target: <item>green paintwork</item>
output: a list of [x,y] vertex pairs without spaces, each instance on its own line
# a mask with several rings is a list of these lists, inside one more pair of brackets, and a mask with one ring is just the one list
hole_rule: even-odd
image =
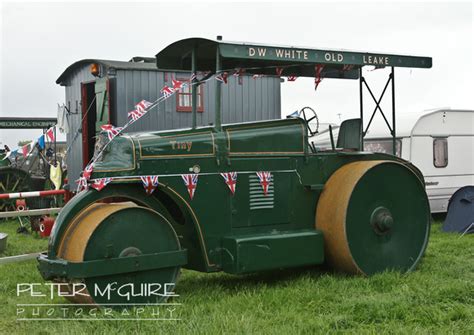
[[110,275],[152,270],[185,265],[187,262],[187,250],[178,250],[151,254],[132,256],[127,257],[105,258],[97,260],[80,262],[70,262],[63,260],[59,260],[49,261],[44,253],[37,258],[39,263],[38,268],[44,279],[49,280],[59,277],[63,277],[69,279],[96,277]]
[[10,165],[10,161],[7,159],[5,159],[6,153],[5,154],[2,150],[2,152],[0,152],[0,167],[6,167]]
[[180,133],[174,134],[155,134],[139,135],[134,142],[139,150],[139,159],[164,159],[184,157],[189,156],[214,156],[214,142],[212,130],[202,132],[198,133],[184,134]]
[[223,270],[229,273],[238,274],[281,268],[321,264],[324,260],[323,236],[321,232],[314,230],[293,231],[269,234],[236,236],[224,237],[222,241],[223,248],[226,252],[223,258]]
[[[7,165],[0,167],[0,193],[9,193],[22,192],[36,190],[36,189],[32,187],[36,184],[30,175],[25,171],[18,168]],[[15,210],[16,206],[16,199],[2,199],[0,202],[0,211],[11,211]],[[44,185],[44,179],[39,181],[40,186]],[[40,184],[42,180],[43,184]]]
[[96,165],[95,169],[97,172],[101,171],[105,173],[112,171],[129,171],[134,170],[136,165],[135,148],[134,142],[128,137],[117,137],[105,148],[103,156],[108,158],[104,160],[102,158]]
[[96,103],[96,130],[97,133],[101,131],[101,126],[110,123],[110,110],[109,101],[108,82],[109,78],[98,78],[95,82],[95,95],[97,100]]
[[427,198],[422,196],[425,192],[423,184],[419,183],[416,176],[400,164],[388,162],[370,169],[359,182],[353,190],[346,216],[351,219],[347,226],[346,235],[352,251],[352,255],[355,261],[364,273],[372,274],[388,268],[402,272],[411,271],[418,262],[417,258],[422,256],[428,242],[430,225],[425,223],[430,222],[429,204]]
[[[298,47],[259,45],[255,44],[223,42],[199,38],[190,38],[178,41],[171,44],[156,55],[158,69],[191,70],[191,52],[195,47],[198,60],[196,67],[197,71],[215,71],[216,57],[216,49],[222,58],[222,69],[227,70],[238,68],[245,68],[248,72],[275,75],[275,66],[290,66],[289,72],[282,75],[291,75],[314,77],[314,64],[326,64],[321,76],[328,78],[353,79],[358,79],[358,68],[368,65],[376,66],[422,68],[431,68],[433,60],[429,57],[423,57],[400,55],[340,50],[304,48]],[[341,71],[344,65],[353,65],[352,70]]]
[[336,148],[352,149],[361,150],[362,138],[361,136],[362,132],[362,126],[361,119],[348,119],[341,123],[338,135],[337,143]]

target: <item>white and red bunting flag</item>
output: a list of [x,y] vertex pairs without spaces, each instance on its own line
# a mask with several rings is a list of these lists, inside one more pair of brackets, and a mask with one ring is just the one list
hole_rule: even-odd
[[192,200],[194,196],[196,188],[197,188],[198,176],[198,174],[183,174],[181,176],[187,188],[189,195],[191,199]]
[[21,147],[22,151],[22,155],[25,157],[27,157],[27,154],[28,156],[30,149],[29,151],[30,143],[27,144]]
[[150,102],[145,100],[143,100],[141,101],[135,105],[136,110],[140,112],[146,112],[146,111],[153,103]]
[[221,173],[221,175],[224,179],[233,196],[235,194],[237,178],[237,172],[224,172],[226,173]]
[[265,196],[268,194],[268,190],[271,182],[272,181],[272,177],[271,172],[267,172],[261,171],[260,172],[256,172],[263,190],[263,192]]
[[141,111],[137,110],[133,110],[129,112],[128,113],[128,117],[134,122],[141,118],[141,117],[147,113],[147,111],[145,110]]
[[87,180],[89,180],[92,174],[93,170],[93,164],[89,164],[84,168],[83,175],[81,176]]
[[284,69],[283,67],[277,67],[276,70],[276,74],[277,76],[281,76]]
[[54,129],[54,127],[49,128],[46,132],[46,135],[48,139],[52,142],[56,141],[55,140]]
[[109,140],[111,140],[115,137],[120,134],[120,133],[123,129],[123,127],[114,127],[114,126],[110,124],[106,124],[101,126],[102,131],[106,132],[107,136],[108,136]]
[[81,177],[77,180],[76,179],[77,188],[77,192],[80,192],[84,190],[88,190],[88,183],[86,179],[87,178]]
[[264,77],[264,75],[262,74],[254,74],[252,77],[252,79],[256,79]]
[[140,176],[140,178],[146,191],[147,195],[151,195],[159,184],[158,177],[157,175],[149,175],[147,176]]
[[323,78],[322,77],[322,71],[324,67],[324,65],[318,64],[315,67],[315,79],[314,81],[315,85],[315,89],[316,91]]
[[98,179],[94,179],[93,183],[90,186],[98,191],[100,191],[112,181],[112,178],[102,178]]
[[214,78],[217,80],[225,84],[227,84],[228,80],[228,72],[223,72],[219,74]]
[[287,81],[289,82],[293,82],[297,80],[298,77],[294,75],[291,75],[287,77]]
[[374,68],[367,70],[371,72],[377,70],[385,68],[385,66],[381,65],[377,65],[373,66],[373,67]]
[[165,98],[170,97],[174,92],[173,88],[169,87],[170,86],[165,85],[160,91]]
[[172,79],[173,91],[178,91],[186,86],[186,83],[183,82],[178,80]]

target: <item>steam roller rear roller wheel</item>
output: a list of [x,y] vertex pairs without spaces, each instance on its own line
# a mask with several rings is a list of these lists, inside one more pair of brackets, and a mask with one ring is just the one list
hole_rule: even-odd
[[[96,203],[85,209],[72,220],[60,241],[58,252],[59,257],[72,262],[79,262],[109,258],[133,256],[179,250],[180,246],[176,233],[167,219],[159,213],[147,208],[138,206],[130,201],[121,203]],[[86,296],[79,294],[67,298],[76,303],[98,304],[149,303],[157,303],[166,299],[160,295],[131,297],[129,301],[126,296],[121,296],[115,291],[111,290],[111,298],[94,293],[96,287],[103,291],[108,285],[116,282],[113,287],[117,288],[126,285],[133,284],[135,292],[140,292],[144,284],[153,284],[154,289],[159,282],[161,289],[156,292],[162,294],[164,284],[175,283],[180,270],[179,266],[135,272],[122,273],[96,277],[89,277],[78,281],[85,283],[87,288]],[[168,286],[167,291],[172,291],[173,287]],[[72,292],[72,282],[68,291]]]
[[412,171],[402,164],[391,161],[361,161],[347,164],[338,169],[328,180],[317,204],[316,217],[316,228],[322,231],[324,236],[326,261],[336,269],[347,273],[369,275],[387,270],[394,270],[402,272],[411,271],[421,259],[428,243],[430,224],[430,214],[429,205],[423,183]]

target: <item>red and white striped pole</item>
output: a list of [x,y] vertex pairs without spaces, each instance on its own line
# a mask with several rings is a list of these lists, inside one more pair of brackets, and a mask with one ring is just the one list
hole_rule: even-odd
[[23,198],[42,197],[65,194],[66,190],[62,189],[60,190],[56,190],[36,191],[28,192],[10,193],[0,194],[0,199],[12,199]]

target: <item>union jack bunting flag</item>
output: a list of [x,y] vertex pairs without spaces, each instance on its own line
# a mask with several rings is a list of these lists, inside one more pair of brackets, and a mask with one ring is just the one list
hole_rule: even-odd
[[290,82],[297,81],[295,80],[299,77],[292,75],[291,75],[287,77],[287,81]]
[[115,127],[111,124],[101,125],[101,129],[106,132],[109,139],[110,140],[111,140],[116,136],[120,134],[120,133],[123,129],[123,127]]
[[172,78],[173,91],[177,91],[184,87],[185,86],[187,85],[181,81],[173,79]]
[[101,178],[99,179],[94,179],[93,184],[92,182],[91,187],[97,190],[97,191],[101,191],[104,187],[112,181],[112,178]]
[[138,104],[135,105],[137,111],[142,112],[146,112],[146,109],[150,107],[153,104],[150,102],[145,100],[143,100],[138,103]]
[[153,175],[155,176],[140,176],[140,178],[146,191],[147,195],[151,195],[159,184],[157,175]]
[[315,87],[315,91],[321,82],[323,78],[322,78],[321,74],[324,67],[324,65],[319,64],[315,66],[315,81],[314,79]]
[[238,78],[238,84],[241,85],[243,84],[243,77],[242,77],[245,72],[245,69],[239,68],[234,70],[236,71],[233,74],[233,76]]
[[217,80],[225,84],[227,84],[228,74],[228,72],[224,72],[219,74],[214,78]]
[[165,98],[166,98],[172,95],[174,92],[173,88],[168,87],[170,86],[165,85],[160,91]]
[[233,76],[238,77],[242,76],[245,73],[245,69],[239,68],[234,70],[236,71],[233,74]]
[[85,178],[86,181],[89,180],[92,174],[93,170],[93,165],[91,164],[89,165],[88,165],[84,168],[83,175],[82,177]]
[[276,74],[277,76],[281,76],[283,71],[283,68],[281,67],[277,67],[276,70]]
[[191,200],[193,199],[195,191],[197,187],[198,178],[198,174],[184,174],[182,175],[181,175],[190,196]]
[[263,190],[265,196],[266,196],[268,192],[269,186],[272,180],[272,177],[271,172],[256,172]]
[[128,117],[134,122],[141,118],[142,116],[146,114],[147,111],[146,110],[140,111],[137,109],[138,110],[133,110],[129,112],[128,113]]
[[354,65],[344,65],[342,69],[342,71],[351,71],[354,67]]
[[235,194],[237,178],[237,172],[227,172],[225,173],[221,173],[221,175],[224,179],[232,194],[233,195]]
[[86,178],[82,177],[80,177],[77,181],[76,179],[77,188],[77,192],[81,192],[81,191],[89,189],[88,188],[88,184]]

